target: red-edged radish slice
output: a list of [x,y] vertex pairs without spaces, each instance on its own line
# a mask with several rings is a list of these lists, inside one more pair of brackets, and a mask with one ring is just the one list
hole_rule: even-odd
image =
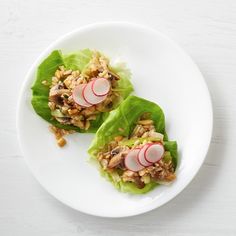
[[87,84],[81,84],[77,86],[73,89],[72,96],[74,101],[81,106],[85,107],[89,107],[92,105],[88,103],[84,100],[82,93],[83,90],[86,85]]
[[88,83],[84,88],[82,92],[83,97],[86,102],[92,105],[94,105],[100,103],[106,99],[107,95],[101,96],[96,96],[93,92],[91,86],[92,88],[92,81]]
[[129,152],[125,158],[124,162],[127,169],[135,172],[142,170],[145,167],[141,165],[140,164],[138,161],[138,152],[141,150],[137,148],[138,149],[134,149]]
[[142,166],[147,167],[151,165],[152,165],[152,163],[146,160],[144,154],[144,153],[146,149],[149,145],[150,144],[147,144],[143,146],[140,150],[138,154],[138,161]]
[[164,151],[164,149],[163,145],[160,143],[153,143],[148,146],[144,152],[144,156],[147,161],[150,162],[154,163],[159,161],[163,157],[165,149]]
[[111,86],[109,81],[107,79],[103,78],[98,78],[92,81],[92,87],[91,85],[92,90],[95,95],[100,97],[101,96],[107,95],[109,93],[110,89]]

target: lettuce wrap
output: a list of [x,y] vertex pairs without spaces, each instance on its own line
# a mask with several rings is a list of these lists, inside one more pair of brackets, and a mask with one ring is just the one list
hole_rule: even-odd
[[[148,118],[153,120],[156,131],[164,135],[164,145],[165,149],[169,154],[163,158],[169,160],[171,159],[175,168],[176,168],[178,159],[177,148],[177,143],[174,141],[168,141],[165,129],[165,119],[164,114],[162,110],[159,106],[154,103],[139,97],[134,96],[130,96],[124,101],[123,101],[119,107],[111,112],[105,122],[101,126],[98,130],[92,143],[88,150],[88,152],[93,160],[97,160],[97,154],[106,147],[107,144],[111,141],[117,136],[123,136],[129,138],[134,127],[140,116],[144,114],[148,114]],[[104,176],[120,191],[135,194],[140,194],[145,193],[153,189],[153,188],[159,184],[155,182],[151,182],[145,185],[145,187],[141,189],[137,188],[135,184],[131,182],[114,181],[114,177],[108,172],[100,168],[101,174]],[[128,139],[127,141],[131,145],[136,140]],[[142,138],[143,140],[140,139],[141,142],[146,140]]]
[[[64,55],[58,50],[53,51],[38,67],[35,81],[32,87],[32,98],[31,102],[34,109],[37,114],[45,120],[55,126],[67,130],[74,130],[78,132],[96,132],[96,131],[108,116],[108,112],[103,112],[98,114],[95,120],[91,121],[91,127],[87,130],[80,129],[80,128],[73,125],[67,125],[59,123],[58,121],[52,118],[51,111],[48,105],[49,91],[49,87],[42,84],[43,81],[47,81],[50,86],[50,84],[55,72],[59,66],[63,66],[67,69],[80,70],[82,74],[86,68],[92,57],[93,52],[89,49],[85,49],[71,54]],[[116,103],[112,109],[116,108],[119,104],[123,100],[133,91],[133,87],[130,81],[130,72],[124,67],[118,67],[120,66],[110,68],[111,71],[117,74],[120,78],[116,90],[121,95],[120,100]]]

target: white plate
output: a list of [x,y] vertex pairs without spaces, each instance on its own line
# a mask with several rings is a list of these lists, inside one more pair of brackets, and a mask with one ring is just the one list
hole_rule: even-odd
[[[189,56],[171,40],[162,34],[146,27],[127,23],[115,22],[111,23],[103,23],[90,25],[74,31],[62,37],[45,50],[32,66],[26,78],[20,97],[17,122],[20,144],[27,163],[34,175],[44,188],[56,198],[67,205],[82,212],[98,216],[113,217],[122,217],[140,214],[161,206],[172,199],[186,187],[196,174],[203,162],[207,152],[211,137],[212,129],[212,107],[208,89],[200,72]],[[68,145],[62,149],[57,146],[53,136],[48,130],[48,123],[35,114],[30,103],[31,97],[31,86],[35,78],[36,67],[53,49],[61,49],[63,53],[72,52],[84,48],[88,48],[100,50],[113,59],[119,59],[125,61],[133,74],[132,81],[137,95],[158,103],[164,110],[166,117],[167,130],[170,139],[178,140],[180,158],[177,173],[177,180],[170,186],[162,186],[144,195],[131,195],[118,192],[112,185],[99,175],[98,171],[87,162],[88,156],[86,151],[93,137],[93,134],[73,134],[68,141]]]

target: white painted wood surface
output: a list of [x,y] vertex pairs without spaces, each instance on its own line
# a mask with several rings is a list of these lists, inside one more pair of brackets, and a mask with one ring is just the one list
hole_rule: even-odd
[[[50,0],[0,0],[0,57],[1,79],[0,93],[2,98],[0,102],[1,111],[0,122],[0,236],[31,235],[46,236],[83,235],[87,236],[94,235],[190,235],[236,235],[236,157],[235,153],[236,133],[236,0],[167,0],[163,1],[151,0]],[[59,36],[85,24],[108,20],[123,20],[138,23],[146,24],[163,32],[178,42],[193,58],[200,68],[206,80],[212,97],[214,109],[214,127],[213,136],[209,152],[202,168],[190,185],[177,197],[168,204],[158,209],[146,214],[130,218],[118,219],[106,219],[89,216],[75,211],[63,205],[48,194],[35,180],[26,166],[18,146],[16,129],[15,125],[16,105],[20,86],[29,67],[43,49]]]

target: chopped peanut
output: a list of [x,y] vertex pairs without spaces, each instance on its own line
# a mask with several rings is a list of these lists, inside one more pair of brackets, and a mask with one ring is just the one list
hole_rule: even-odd
[[66,144],[66,140],[62,137],[57,140],[57,144],[61,147],[62,147]]
[[117,142],[121,141],[124,137],[122,136],[117,136],[113,139]]
[[74,115],[78,113],[78,110],[76,109],[68,109],[68,114],[70,115]]
[[86,120],[85,125],[85,130],[88,130],[90,126],[90,121],[88,120]]
[[153,124],[153,121],[151,120],[140,120],[139,119],[138,124],[143,125],[149,125]]

